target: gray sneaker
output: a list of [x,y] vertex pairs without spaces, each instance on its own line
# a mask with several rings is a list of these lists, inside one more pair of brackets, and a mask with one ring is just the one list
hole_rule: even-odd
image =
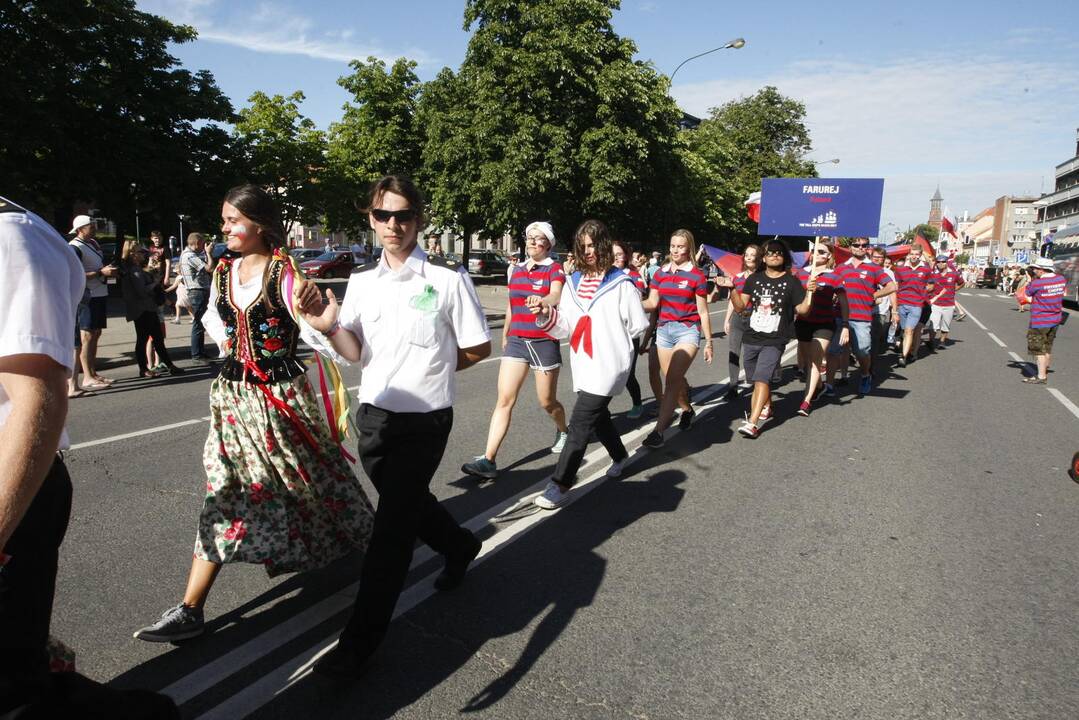
[[550,450],[553,454],[558,454],[562,452],[568,438],[568,432],[557,431],[555,441]]
[[203,634],[204,628],[203,609],[188,607],[182,603],[165,611],[157,622],[149,626],[136,631],[132,637],[149,642],[170,642],[188,639]]
[[473,461],[466,463],[461,467],[461,471],[467,474],[490,480],[497,478],[498,474],[496,463],[482,455],[476,456]]

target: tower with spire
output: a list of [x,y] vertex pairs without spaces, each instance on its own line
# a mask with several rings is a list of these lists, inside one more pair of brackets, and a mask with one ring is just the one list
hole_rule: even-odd
[[938,185],[935,193],[931,199],[931,207],[928,220],[928,224],[940,231],[942,224],[942,211],[943,199]]

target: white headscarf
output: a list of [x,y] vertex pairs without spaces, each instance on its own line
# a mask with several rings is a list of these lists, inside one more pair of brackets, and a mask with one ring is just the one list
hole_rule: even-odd
[[548,239],[549,245],[548,250],[553,250],[556,244],[555,234],[552,226],[549,222],[543,221],[536,221],[529,224],[525,229],[525,235],[526,239],[531,230],[538,230]]

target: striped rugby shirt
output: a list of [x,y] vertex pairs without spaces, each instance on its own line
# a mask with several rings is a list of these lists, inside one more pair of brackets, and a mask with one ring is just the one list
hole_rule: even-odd
[[[833,269],[819,273],[816,279],[818,288],[814,292],[809,311],[806,316],[797,319],[812,324],[832,324],[835,319],[842,316],[837,297],[839,293],[845,293],[842,279]],[[800,268],[795,273],[805,289],[811,274],[804,268]]]
[[871,322],[876,304],[873,296],[876,290],[888,284],[891,280],[882,268],[867,259],[855,266],[853,258],[835,268],[835,273],[841,277],[849,306],[849,321]]
[[921,307],[927,300],[926,286],[932,273],[932,269],[924,262],[915,268],[905,265],[894,268],[894,272],[898,283],[898,304]]
[[1031,299],[1030,316],[1030,328],[1050,328],[1060,324],[1063,318],[1062,308],[1066,287],[1066,280],[1063,276],[1053,273],[1030,281],[1025,287],[1026,294]]
[[508,336],[516,336],[528,339],[549,339],[550,335],[537,328],[535,320],[536,316],[531,313],[526,304],[527,298],[532,295],[546,296],[550,293],[552,283],[557,282],[565,283],[566,278],[561,266],[549,257],[537,264],[530,261],[510,266],[508,286],[511,315]]
[[696,266],[688,262],[679,268],[671,264],[661,267],[654,275],[651,287],[658,292],[660,301],[657,327],[672,322],[679,322],[689,327],[700,329],[701,319],[697,310],[696,296],[705,297],[707,293],[707,279],[704,273]]
[[956,269],[948,269],[942,273],[934,271],[930,279],[934,287],[932,295],[935,297],[940,292],[939,298],[932,304],[938,307],[954,307],[957,287],[961,281],[960,275]]

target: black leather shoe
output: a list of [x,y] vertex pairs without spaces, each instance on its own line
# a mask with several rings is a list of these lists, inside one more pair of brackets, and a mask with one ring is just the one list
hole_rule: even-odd
[[342,647],[340,643],[321,657],[312,667],[313,672],[328,678],[347,680],[359,679],[368,669],[373,651],[358,653],[346,647]]
[[456,588],[463,580],[469,566],[479,553],[482,546],[481,542],[470,533],[470,540],[466,548],[460,555],[453,557],[447,557],[444,569],[434,581],[434,587],[440,591],[446,591]]

